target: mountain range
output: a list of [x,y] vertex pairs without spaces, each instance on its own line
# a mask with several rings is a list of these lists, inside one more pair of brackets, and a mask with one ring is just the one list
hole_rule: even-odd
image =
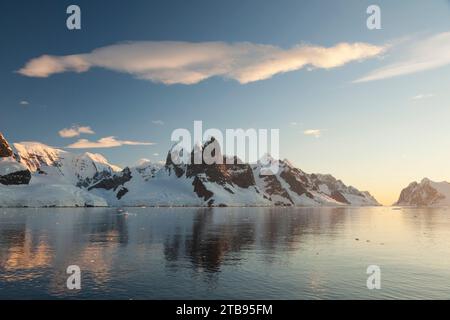
[[[165,163],[155,163],[143,160],[133,167],[121,168],[109,163],[102,155],[91,153],[76,154],[36,142],[28,142],[16,143],[11,146],[0,133],[0,207],[65,207],[88,206],[375,206],[379,205],[376,199],[368,193],[347,185],[328,174],[308,174],[292,165],[288,160],[279,160],[279,171],[272,175],[264,175],[265,163],[276,160],[267,155],[264,160],[254,164],[243,163],[235,157],[230,165],[224,155],[224,164],[178,164],[172,158],[173,150],[169,150]],[[217,144],[214,149],[220,151],[220,145],[212,138],[189,153],[192,158],[202,154],[206,146],[212,143]]]

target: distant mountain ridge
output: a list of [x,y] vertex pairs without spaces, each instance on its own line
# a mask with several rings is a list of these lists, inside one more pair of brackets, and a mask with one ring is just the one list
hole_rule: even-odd
[[[315,174],[308,174],[295,167],[287,160],[279,161],[280,170],[274,175],[262,175],[266,167],[260,162],[254,165],[243,163],[235,157],[233,164],[175,164],[170,150],[165,163],[154,163],[142,160],[138,165],[122,169],[109,163],[102,155],[89,153],[78,155],[35,142],[17,143],[11,147],[1,135],[0,152],[4,156],[0,158],[0,207],[17,206],[39,207],[60,206],[350,206],[371,206],[380,204],[367,192],[362,192],[329,175]],[[190,152],[190,156],[195,157],[198,152],[201,156],[206,145],[216,143],[215,150],[220,153],[220,147],[213,138]],[[3,184],[2,179],[10,181]],[[276,161],[270,158],[264,161]]]
[[435,182],[425,177],[420,183],[414,182],[410,183],[406,188],[402,190],[400,196],[398,200],[394,205],[403,206],[418,206],[422,207],[445,206],[450,206],[450,183],[445,181],[441,182]]

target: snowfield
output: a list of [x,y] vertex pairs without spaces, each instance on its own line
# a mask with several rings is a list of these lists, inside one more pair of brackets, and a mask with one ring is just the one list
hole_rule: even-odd
[[18,162],[12,157],[7,157],[5,158],[0,158],[0,176],[4,176],[15,172],[27,170],[27,167]]
[[31,185],[5,186],[0,185],[0,207],[75,207],[96,206],[96,207],[109,206],[105,199],[99,197],[89,193],[77,187],[69,185],[64,185],[52,184],[48,185],[44,184],[35,184]]

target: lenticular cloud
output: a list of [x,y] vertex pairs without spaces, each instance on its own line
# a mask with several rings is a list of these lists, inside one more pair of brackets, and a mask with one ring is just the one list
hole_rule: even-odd
[[149,42],[130,42],[117,44],[96,49],[90,53],[61,56],[43,55],[29,61],[18,72],[24,76],[45,78],[57,73],[70,72],[86,72],[94,67],[98,67],[119,72],[130,74],[140,79],[169,85],[174,84],[194,84],[214,76],[235,80],[243,84],[267,79],[277,74],[298,70],[306,66],[328,69],[338,67],[353,61],[363,60],[381,54],[386,48],[365,43],[340,43],[331,47],[324,47],[308,45],[298,45],[286,50],[276,46],[242,42],[238,43],[210,42],[193,43],[189,42]]

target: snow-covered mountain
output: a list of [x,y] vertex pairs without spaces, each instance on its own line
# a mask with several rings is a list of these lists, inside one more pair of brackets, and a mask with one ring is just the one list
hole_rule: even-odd
[[419,183],[413,182],[403,189],[398,200],[394,205],[403,206],[450,206],[450,183],[445,181],[441,182],[434,182],[427,178],[425,178]]
[[[8,184],[1,181],[4,176],[0,168],[0,206],[28,206],[32,207],[49,206],[311,206],[380,205],[368,192],[362,192],[337,180],[330,175],[308,174],[296,168],[287,160],[279,161],[279,171],[273,175],[264,175],[268,163],[276,161],[268,156],[254,165],[243,163],[234,157],[233,164],[179,164],[171,158],[176,154],[170,149],[165,163],[154,163],[144,159],[134,166],[122,169],[109,163],[102,155],[87,153],[79,155],[34,142],[16,143],[12,149],[3,138],[4,142],[0,150],[6,157],[1,160],[9,163],[3,167],[18,172],[27,172],[30,179]],[[213,138],[202,146],[198,146],[188,154],[192,159],[202,154],[206,145],[215,144],[214,149],[225,159],[217,142]]]
[[62,150],[50,147],[46,145],[36,142],[14,143],[14,148],[16,151],[16,159],[30,171],[35,174],[33,178],[42,179],[47,183],[70,184],[78,186],[87,186],[97,180],[116,172],[123,170],[116,166],[109,164],[105,158],[99,154],[85,153],[78,155]]
[[108,163],[104,157],[98,154],[85,153],[77,155],[36,142],[15,143],[13,149],[0,133],[1,154],[0,159],[0,206],[6,207],[11,206],[23,206],[32,207],[55,206],[63,207],[68,206],[107,206],[105,199],[97,197],[83,188],[121,169]]

